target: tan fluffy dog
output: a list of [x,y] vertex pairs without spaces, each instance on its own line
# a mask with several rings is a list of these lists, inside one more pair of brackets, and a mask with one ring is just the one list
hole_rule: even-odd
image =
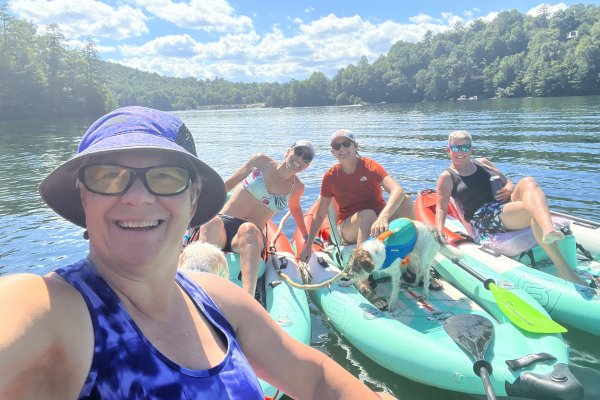
[[216,246],[209,243],[196,241],[186,246],[180,254],[179,263],[179,269],[193,271],[197,271],[214,273],[220,276],[228,278],[229,274],[227,262],[223,252]]
[[[388,305],[388,310],[393,311],[397,302],[399,293],[402,273],[401,263],[402,259],[398,258],[385,269],[381,269],[386,257],[385,244],[379,240],[368,240],[355,248],[344,270],[347,274],[348,280],[340,284],[346,286],[357,282],[366,280],[371,273],[380,270],[392,278],[392,288]],[[432,227],[417,221],[413,221],[417,232],[417,237],[413,250],[408,254],[409,260],[408,267],[415,275],[414,287],[423,281],[423,298],[428,297],[431,276],[430,269],[435,263],[434,258],[437,252],[441,252],[446,257],[452,259],[458,259],[462,257],[462,253],[456,249],[445,244],[437,231]]]

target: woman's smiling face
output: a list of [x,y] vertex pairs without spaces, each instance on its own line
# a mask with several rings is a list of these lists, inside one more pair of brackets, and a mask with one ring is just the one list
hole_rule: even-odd
[[465,160],[469,160],[472,153],[472,146],[468,139],[460,138],[456,138],[451,141],[448,147],[448,151],[451,157],[451,161],[462,162]]
[[357,152],[357,148],[355,143],[351,140],[347,138],[343,137],[339,137],[334,140],[331,144],[331,151],[335,158],[340,161],[351,158],[356,157]]
[[[193,183],[189,188],[180,194],[169,196],[162,196],[151,194],[137,176],[128,190],[121,195],[113,196],[91,193],[80,183],[80,192],[86,216],[87,227],[90,239],[90,256],[93,261],[103,264],[127,266],[136,270],[149,264],[160,263],[169,263],[172,258],[176,261],[181,247],[182,237],[195,210],[197,197],[199,193],[197,184]],[[175,156],[162,153],[158,151],[132,151],[101,156],[94,159],[94,163],[114,163],[136,168],[165,165],[180,165],[181,161]]]

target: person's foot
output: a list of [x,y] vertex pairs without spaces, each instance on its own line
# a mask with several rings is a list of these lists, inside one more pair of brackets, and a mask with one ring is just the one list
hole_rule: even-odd
[[381,311],[385,311],[388,307],[388,303],[386,299],[382,297],[377,296],[374,290],[369,287],[369,282],[366,280],[359,282],[357,282],[356,286],[360,293],[372,304]]
[[386,299],[382,297],[378,297],[375,293],[371,291],[366,294],[363,294],[371,304],[381,311],[386,311],[388,308],[388,303]]
[[544,244],[551,244],[555,242],[564,238],[564,234],[557,230],[553,230],[555,231],[548,232],[543,235],[543,239],[542,240]]
[[558,274],[558,276],[570,282],[584,286],[588,286],[588,283],[586,282],[577,274],[573,268],[568,265],[561,267],[558,265],[556,265]]

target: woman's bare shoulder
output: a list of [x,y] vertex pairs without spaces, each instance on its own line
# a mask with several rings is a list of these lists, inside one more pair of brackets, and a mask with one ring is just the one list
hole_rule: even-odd
[[[66,390],[75,393],[82,387],[87,372],[84,367],[90,365],[94,346],[92,322],[84,300],[76,290],[65,282],[54,277],[28,274],[16,274],[0,278],[0,319],[4,327],[0,332],[0,343],[4,343],[6,352],[0,351],[0,374],[6,376],[11,380],[10,375],[28,376],[28,371],[43,371],[48,393]],[[60,390],[53,384],[62,381]],[[15,378],[15,386],[19,384]]]
[[476,158],[476,161],[486,166],[491,166],[493,167],[494,165],[490,160],[484,157],[479,157],[481,158]]
[[252,167],[262,169],[268,165],[272,164],[274,160],[269,156],[263,153],[257,153],[252,156],[248,162]]
[[[54,273],[43,276],[33,274],[23,273],[5,276],[0,278],[0,287],[2,287],[0,294],[4,295],[11,293],[19,304],[23,303],[27,306],[33,306],[39,303],[60,302],[60,306],[68,306],[72,303],[84,302],[77,290],[60,278],[60,276]],[[23,302],[17,301],[23,298],[30,300]]]

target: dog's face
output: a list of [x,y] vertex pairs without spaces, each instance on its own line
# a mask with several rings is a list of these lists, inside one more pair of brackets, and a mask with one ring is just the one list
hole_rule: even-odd
[[385,246],[381,241],[375,240],[371,240],[363,243],[355,248],[344,270],[347,275],[347,280],[341,281],[340,286],[348,286],[366,278],[374,271],[381,268],[385,259]]

